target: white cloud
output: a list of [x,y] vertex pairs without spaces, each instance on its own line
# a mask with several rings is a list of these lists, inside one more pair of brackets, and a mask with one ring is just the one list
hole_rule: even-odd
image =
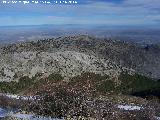
[[[160,0],[123,0],[125,1],[120,4],[100,1],[90,2],[90,4],[70,5],[46,5],[40,4],[34,5],[36,4],[23,5],[17,4],[13,6],[9,5],[3,6],[5,5],[0,5],[0,10],[4,9],[2,10],[4,11],[0,11],[0,14],[7,13],[28,14],[28,17],[24,18],[15,18],[12,16],[11,18],[7,17],[1,19],[0,21],[7,19],[6,21],[11,21],[9,22],[13,23],[12,21],[20,22],[18,23],[23,23],[23,21],[30,23],[36,23],[37,25],[37,20],[40,19],[38,22],[39,24],[44,23],[49,23],[47,24],[54,23],[73,23],[77,24],[81,23],[86,24],[119,24],[154,24],[159,17],[160,13]],[[34,18],[33,14],[37,15],[41,15],[37,17],[35,16]],[[32,17],[29,17],[30,13]],[[46,17],[49,16],[51,17]]]
[[152,8],[159,8],[160,6],[160,1],[158,0],[125,0],[123,4],[129,6],[138,6]]

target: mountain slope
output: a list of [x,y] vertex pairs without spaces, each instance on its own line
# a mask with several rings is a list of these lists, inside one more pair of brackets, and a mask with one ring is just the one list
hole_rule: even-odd
[[1,47],[0,53],[0,71],[1,69],[0,80],[5,81],[15,80],[20,77],[25,76],[33,76],[37,73],[42,73],[47,74],[54,73],[59,73],[63,75],[67,79],[74,76],[81,74],[83,72],[91,72],[110,75],[111,76],[117,76],[123,71],[127,71],[131,73],[137,72],[137,73],[158,79],[160,76],[160,53],[157,52],[160,47],[151,47],[147,48],[139,46],[133,43],[128,43],[121,41],[110,40],[97,38],[83,35],[78,35],[80,36],[75,36],[61,37],[53,39],[49,39],[29,42],[20,43],[8,45]]

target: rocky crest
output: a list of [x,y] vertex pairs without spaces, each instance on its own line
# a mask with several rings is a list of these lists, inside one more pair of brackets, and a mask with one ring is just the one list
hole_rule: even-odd
[[119,41],[104,39],[97,38],[83,35],[78,36],[61,37],[50,39],[28,42],[12,44],[1,47],[0,52],[0,81],[7,81],[16,80],[23,76],[29,76],[31,77],[38,73],[42,73],[48,75],[51,73],[60,73],[66,79],[74,76],[79,75],[83,72],[91,72],[101,74],[105,74],[109,75],[113,77],[117,76],[123,71],[127,71],[131,73],[136,72],[153,78],[160,79],[160,54],[158,51],[160,48],[158,47],[151,47],[147,48],[139,46],[136,44]]

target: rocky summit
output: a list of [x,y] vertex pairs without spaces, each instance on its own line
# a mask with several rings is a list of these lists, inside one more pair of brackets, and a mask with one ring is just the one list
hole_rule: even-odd
[[37,73],[41,73],[47,75],[54,73],[59,73],[67,80],[72,77],[79,75],[84,72],[91,72],[101,74],[105,74],[113,77],[117,77],[120,73],[126,71],[131,74],[133,73],[137,73],[157,79],[160,79],[160,63],[159,65],[160,59],[160,53],[158,52],[160,48],[157,46],[153,45],[145,47],[146,46],[141,46],[137,44],[120,41],[113,40],[93,37],[85,35],[81,35],[75,36],[62,37],[50,39],[40,40],[28,42],[24,42],[6,45],[2,45],[0,49],[0,81],[9,81],[18,80],[19,77],[25,76],[34,77]]

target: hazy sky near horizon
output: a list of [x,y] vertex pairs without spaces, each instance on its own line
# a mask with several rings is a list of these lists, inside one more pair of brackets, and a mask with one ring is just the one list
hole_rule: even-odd
[[[41,4],[43,3],[36,4],[30,3],[32,4],[25,4],[25,5],[21,3],[13,4],[1,4],[4,0],[0,0],[0,26],[19,25],[31,25],[52,24],[81,24],[108,25],[113,26],[117,25],[134,26],[159,26],[160,24],[160,0],[75,0],[79,3],[77,4]],[[53,2],[52,0],[48,0],[48,1]],[[35,0],[38,1],[43,1],[41,0]],[[12,1],[10,0],[5,0],[7,1]]]

